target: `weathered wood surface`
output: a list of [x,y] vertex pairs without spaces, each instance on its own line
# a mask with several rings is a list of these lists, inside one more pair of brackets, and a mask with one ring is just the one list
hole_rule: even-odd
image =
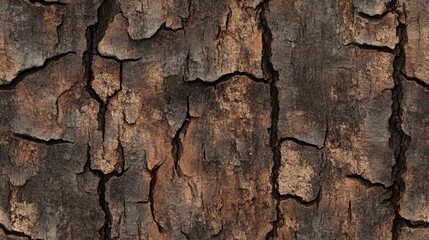
[[192,1],[188,0],[4,0],[0,9],[0,239],[395,239],[429,239],[429,164],[426,160],[429,144],[429,16],[429,1],[405,0],[247,0]]

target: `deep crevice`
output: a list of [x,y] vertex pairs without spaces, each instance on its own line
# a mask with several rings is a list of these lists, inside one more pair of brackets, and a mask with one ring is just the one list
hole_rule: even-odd
[[99,204],[101,207],[105,215],[105,219],[104,224],[100,230],[99,231],[101,237],[106,240],[110,240],[111,238],[111,232],[112,216],[109,208],[109,204],[106,199],[106,185],[107,181],[111,178],[112,175],[108,175],[104,174],[100,171],[96,171],[92,170],[92,171],[98,173],[96,174],[100,176],[99,184],[97,188],[97,189],[99,196]]
[[[399,236],[399,232],[402,226],[406,225],[406,221],[400,214],[400,200],[404,192],[406,185],[403,175],[406,170],[406,159],[405,154],[409,146],[411,138],[402,130],[402,107],[401,103],[403,98],[403,86],[402,73],[405,66],[406,56],[404,47],[407,40],[407,33],[406,24],[400,22],[397,28],[397,34],[400,40],[395,49],[395,56],[393,64],[393,71],[394,87],[392,90],[392,114],[389,120],[389,130],[391,133],[391,137],[389,140],[390,147],[394,150],[395,164],[392,168],[393,185],[391,186],[392,192],[391,200],[394,210],[395,217],[393,222],[392,231],[392,239],[397,240]],[[398,15],[398,19],[403,14],[397,9],[395,11]],[[397,1],[392,1],[396,9],[398,4]]]
[[[99,111],[97,115],[98,126],[98,130],[102,132],[102,138],[104,142],[105,126],[105,115],[107,111],[108,100],[105,104],[93,88],[91,84],[94,78],[92,67],[93,56],[97,54],[98,45],[102,38],[108,26],[113,20],[115,13],[119,11],[119,6],[115,0],[104,0],[97,9],[97,17],[98,21],[93,25],[89,26],[86,31],[87,48],[83,55],[83,63],[85,70],[86,85],[85,88],[91,98],[97,101],[99,105]],[[106,197],[106,182],[113,176],[120,176],[125,173],[126,169],[120,173],[116,171],[106,174],[99,170],[91,169],[90,164],[90,152],[91,148],[89,144],[88,145],[87,162],[84,171],[88,169],[100,178],[97,190],[99,195],[99,203],[104,213],[104,223],[99,231],[101,238],[107,240],[111,239],[111,230],[112,218]],[[120,82],[122,78],[122,65],[120,65]],[[120,147],[118,147],[119,154],[123,154],[120,151]]]
[[104,174],[101,170],[93,169],[91,167],[91,147],[88,142],[87,149],[87,159],[84,168],[83,172],[77,174],[83,174],[89,171],[99,177],[99,182],[97,190],[99,197],[99,204],[101,208],[104,213],[104,222],[103,226],[99,229],[99,233],[101,237],[101,239],[106,240],[111,240],[111,235],[112,215],[109,208],[109,204],[106,199],[106,185],[109,180],[114,176],[119,177],[126,173],[127,169],[126,169],[121,172],[112,172],[108,174]]
[[95,99],[99,104],[99,111],[97,115],[98,125],[98,130],[102,132],[102,136],[104,141],[105,127],[105,116],[107,109],[108,102],[104,103],[100,97],[93,88],[91,84],[94,78],[92,66],[93,55],[97,54],[98,45],[105,33],[107,29],[109,24],[113,21],[114,14],[119,11],[117,3],[115,0],[104,0],[100,5],[97,11],[97,17],[98,21],[93,25],[89,26],[86,31],[87,48],[83,55],[83,63],[85,67],[86,86],[86,90],[89,94],[91,98]]
[[278,129],[279,107],[279,91],[276,84],[279,78],[279,73],[275,70],[271,61],[272,51],[271,47],[272,39],[272,33],[264,12],[269,11],[268,3],[269,5],[269,0],[264,0],[257,6],[260,16],[260,26],[263,32],[262,35],[263,47],[261,68],[262,68],[264,75],[270,86],[271,108],[271,126],[269,130],[270,138],[269,144],[273,154],[273,164],[270,179],[272,187],[272,197],[276,202],[276,218],[272,223],[272,230],[266,235],[266,239],[274,239],[278,234],[278,228],[282,225],[283,219],[280,209],[281,196],[278,190],[278,177],[281,164],[281,155],[279,143]]
[[103,226],[99,229],[99,233],[101,237],[101,239],[106,240],[111,240],[111,230],[112,216],[110,212],[109,205],[106,199],[106,185],[107,181],[111,178],[112,174],[105,174],[100,170],[91,169],[91,147],[88,143],[87,150],[87,160],[84,169],[83,173],[87,172],[88,170],[99,177],[99,182],[97,190],[99,197],[99,204],[104,214],[104,222]]

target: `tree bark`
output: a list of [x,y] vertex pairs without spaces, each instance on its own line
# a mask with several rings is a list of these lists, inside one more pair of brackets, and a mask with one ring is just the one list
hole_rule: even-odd
[[390,239],[394,240],[429,239],[429,164],[425,158],[429,153],[429,35],[429,1],[405,0],[213,0],[4,0],[0,7],[0,164],[0,239]]

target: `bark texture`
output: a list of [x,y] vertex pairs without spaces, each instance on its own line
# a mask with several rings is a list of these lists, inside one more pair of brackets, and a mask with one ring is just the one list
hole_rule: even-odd
[[426,160],[429,149],[429,0],[215,0],[4,0],[0,5],[0,217],[0,239],[364,239],[429,239],[429,164]]

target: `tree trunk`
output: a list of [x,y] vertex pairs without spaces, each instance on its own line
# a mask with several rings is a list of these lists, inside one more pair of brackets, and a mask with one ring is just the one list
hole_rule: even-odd
[[429,0],[246,0],[4,0],[0,5],[0,132],[0,239],[364,239],[429,239],[429,163],[426,158],[429,149]]

